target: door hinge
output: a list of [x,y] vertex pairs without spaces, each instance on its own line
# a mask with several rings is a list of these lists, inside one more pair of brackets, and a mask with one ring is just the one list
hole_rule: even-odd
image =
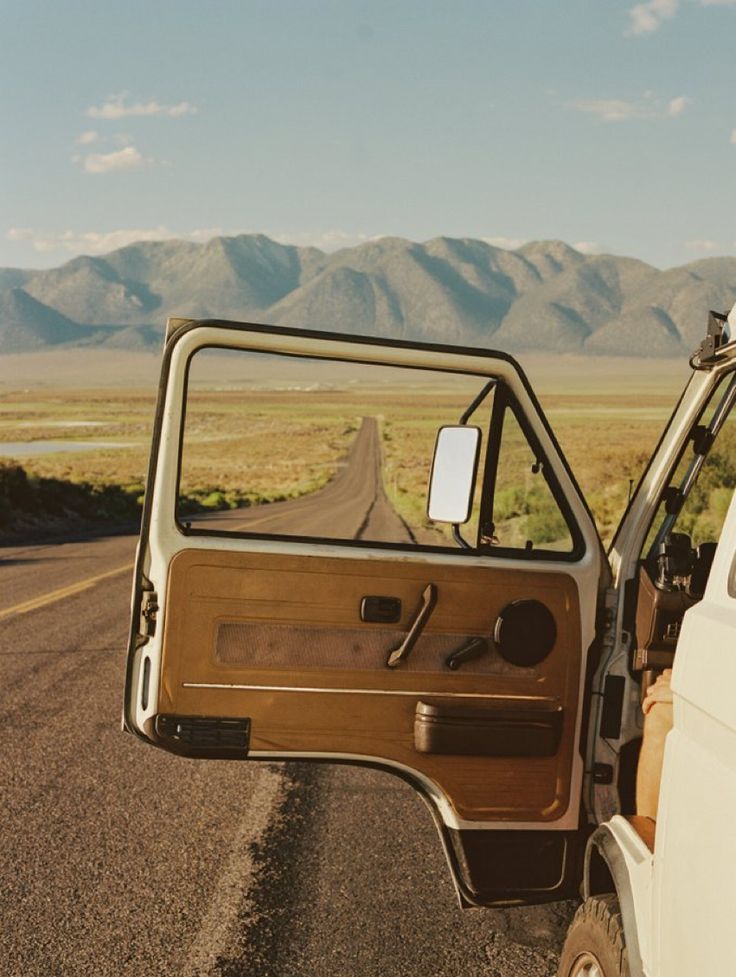
[[618,601],[618,592],[616,588],[611,587],[606,589],[604,596],[604,600],[602,610],[602,643],[605,648],[611,648],[615,642],[617,623]]
[[155,591],[152,590],[143,592],[141,606],[141,632],[144,637],[154,637],[156,629],[157,617],[159,609],[158,599]]

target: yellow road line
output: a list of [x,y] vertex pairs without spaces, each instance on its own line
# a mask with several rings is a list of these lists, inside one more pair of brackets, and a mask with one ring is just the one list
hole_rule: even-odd
[[[266,517],[244,522],[231,527],[227,527],[229,530],[234,532],[244,530],[248,530],[254,526],[267,521]],[[274,518],[271,516],[267,518]]]
[[254,526],[270,520],[276,519],[279,517],[279,513],[270,513],[270,514],[262,516],[258,518],[239,523],[231,527],[227,527],[232,531],[246,530]]
[[133,563],[126,564],[60,589],[55,590],[36,598],[0,610],[0,621],[13,616],[23,614],[85,591],[103,580],[133,569]]
[[256,518],[248,519],[245,521],[232,524],[226,519],[201,520],[196,527],[198,529],[206,529],[210,522],[214,523],[215,530],[230,531],[240,531],[262,523],[271,520],[279,518],[280,513],[271,512],[264,515],[260,515]]

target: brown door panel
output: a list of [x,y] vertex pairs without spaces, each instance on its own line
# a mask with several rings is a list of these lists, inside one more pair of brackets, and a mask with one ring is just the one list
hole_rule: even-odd
[[[540,570],[513,570],[457,564],[430,565],[408,562],[190,550],[177,554],[171,562],[166,603],[159,714],[251,718],[250,751],[289,755],[327,753],[386,760],[414,770],[438,784],[460,817],[472,820],[554,821],[568,806],[581,659],[580,623],[576,583],[568,575]],[[458,703],[454,720],[461,724],[485,703],[499,715],[523,716],[536,709],[561,715],[552,755],[498,756],[422,752],[414,746],[418,706],[442,699]],[[444,658],[473,637],[490,637],[499,612],[513,599],[540,600],[553,614],[558,636],[550,654],[536,667],[516,667],[503,659],[489,641],[489,651],[452,672]],[[395,670],[385,667],[387,653],[404,637],[429,582],[438,587],[437,605],[408,660]],[[371,594],[401,599],[401,620],[394,624],[366,623],[359,618],[362,598]]]

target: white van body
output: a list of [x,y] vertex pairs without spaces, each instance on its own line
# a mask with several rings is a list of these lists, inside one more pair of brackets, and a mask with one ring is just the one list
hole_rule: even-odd
[[703,599],[686,613],[677,647],[672,679],[674,726],[667,739],[653,853],[630,821],[618,814],[604,826],[613,838],[626,870],[617,883],[632,977],[683,977],[736,974],[736,941],[732,939],[734,878],[736,874],[736,836],[732,828],[736,805],[736,675],[736,497],[734,493]]

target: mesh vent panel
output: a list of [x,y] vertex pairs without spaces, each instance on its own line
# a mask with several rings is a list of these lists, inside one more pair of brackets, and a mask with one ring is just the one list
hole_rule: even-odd
[[[379,629],[294,626],[268,623],[221,622],[217,625],[215,658],[218,663],[260,669],[334,669],[359,670],[384,669],[389,651],[398,646],[405,635],[405,631]],[[444,663],[447,656],[462,647],[473,635],[461,634],[430,634],[421,636],[401,670],[413,672],[449,672]],[[501,658],[489,642],[489,650],[479,658],[462,665],[461,674],[515,674],[532,673],[533,669],[522,669],[510,665]]]

